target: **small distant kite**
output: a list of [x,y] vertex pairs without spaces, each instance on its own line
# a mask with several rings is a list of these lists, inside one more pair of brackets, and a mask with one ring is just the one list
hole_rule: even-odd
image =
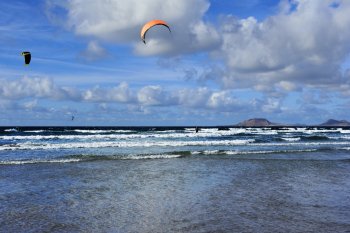
[[142,41],[146,44],[145,37],[148,30],[153,27],[157,25],[162,25],[168,28],[169,32],[171,32],[169,25],[164,21],[162,20],[152,20],[148,22],[142,27],[142,29],[140,35]]
[[24,56],[25,61],[25,65],[29,65],[29,64],[31,60],[31,53],[26,51],[24,52],[22,52],[21,55]]
[[75,117],[73,115],[71,118],[72,122],[73,121]]

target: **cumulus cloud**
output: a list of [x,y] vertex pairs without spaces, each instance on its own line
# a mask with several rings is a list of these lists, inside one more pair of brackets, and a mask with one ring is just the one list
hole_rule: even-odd
[[13,106],[13,100],[26,100],[22,105],[26,109],[38,109],[38,99],[47,99],[51,100],[93,103],[97,103],[101,106],[106,106],[106,103],[127,104],[142,107],[165,107],[178,106],[183,108],[215,110],[222,111],[237,111],[238,108],[242,108],[245,104],[239,99],[234,97],[232,92],[216,90],[211,90],[206,87],[202,87],[193,89],[187,88],[171,90],[166,89],[161,86],[148,85],[137,89],[129,87],[128,83],[123,82],[113,87],[95,87],[87,89],[77,89],[57,86],[51,79],[45,78],[34,78],[25,77],[15,80],[2,80],[2,85],[0,88],[0,96],[2,100],[1,104],[3,108]]
[[280,5],[281,9],[279,13],[259,22],[252,16],[245,19],[238,19],[231,16],[224,17],[221,28],[223,37],[223,42],[220,55],[224,60],[227,68],[226,74],[222,76],[220,80],[224,87],[231,88],[251,87],[259,91],[270,91],[279,87],[287,91],[300,90],[301,86],[326,87],[346,82],[340,72],[341,66],[350,52],[350,16],[350,2],[338,0],[336,6],[332,0],[316,1],[296,0],[292,1],[283,0]]
[[[106,52],[100,45],[99,41],[107,41],[113,43],[133,43],[134,51],[139,55],[157,55],[161,54],[174,55],[195,52],[212,51],[213,68],[202,73],[195,69],[184,69],[186,79],[196,77],[200,81],[213,80],[220,83],[224,89],[251,88],[260,92],[272,92],[278,89],[286,92],[295,91],[301,91],[304,87],[335,88],[340,85],[349,85],[349,82],[339,69],[350,52],[350,2],[345,0],[308,1],[304,0],[281,0],[279,4],[279,12],[260,21],[253,17],[241,19],[229,15],[223,16],[216,26],[205,20],[205,15],[210,6],[209,0],[154,0],[142,1],[102,0],[97,2],[90,0],[67,0],[61,1],[47,0],[49,18],[56,22],[57,17],[65,15],[64,26],[78,35],[93,38],[85,52],[88,58],[101,57],[105,56]],[[170,35],[165,27],[151,30],[147,38],[147,45],[143,44],[138,36],[143,23],[155,18],[166,20],[171,25],[172,31]],[[214,66],[222,61],[225,66],[218,68]],[[65,13],[54,14],[58,9]]]
[[[235,107],[237,107],[240,103],[240,101],[238,101],[232,98],[230,94],[227,92],[222,91],[220,92],[212,93],[207,103],[208,106],[215,109],[219,107],[227,109],[227,110],[232,111],[234,106]],[[234,109],[238,110],[236,108]]]
[[[208,9],[210,5],[208,0],[151,0],[145,1],[131,0],[127,1],[121,0],[103,0],[99,1],[87,0],[68,0],[59,2],[52,0],[47,1],[48,16],[56,22],[62,22],[62,20],[58,20],[60,14],[55,14],[57,8],[66,10],[66,16],[64,27],[74,31],[78,35],[90,37],[114,43],[135,43],[135,52],[144,55],[167,54],[176,54],[209,49],[217,46],[221,38],[213,26],[203,20],[203,16]],[[152,31],[148,37],[146,46],[141,42],[139,34],[143,24],[153,19],[162,19],[168,22],[171,26],[172,32],[170,36],[166,33]]]
[[194,88],[195,89],[186,88],[171,90],[166,89],[161,86],[148,85],[137,89],[129,87],[127,83],[122,83],[117,86],[110,88],[103,88],[97,87],[83,91],[83,101],[90,102],[100,103],[100,106],[106,106],[106,103],[127,104],[128,110],[135,110],[135,112],[142,112],[146,114],[152,113],[151,109],[156,108],[158,113],[161,108],[171,108],[176,107],[177,109],[188,110],[198,110],[222,112],[248,112],[254,110],[266,112],[276,112],[280,105],[273,105],[272,101],[268,100],[259,100],[259,104],[254,104],[254,100],[249,101],[243,100],[234,96],[232,91],[228,91],[212,90],[206,87]]
[[80,99],[79,94],[75,90],[71,88],[61,87],[56,86],[51,79],[47,78],[36,78],[22,77],[24,78],[13,80],[7,80],[5,79],[1,80],[2,84],[0,87],[0,96],[5,99],[13,99],[36,98],[41,98],[58,99],[56,100],[63,99]]
[[137,97],[140,104],[147,106],[157,106],[172,105],[175,103],[173,98],[165,91],[164,91],[162,87],[158,86],[148,86],[141,88],[138,92]]
[[178,106],[184,109],[193,109],[212,110],[222,112],[233,112],[242,110],[243,108],[250,109],[249,104],[239,99],[234,97],[232,92],[227,91],[211,90],[205,87],[193,89],[185,89],[175,90],[171,91],[165,90],[159,86],[146,86],[138,91],[138,96],[139,104],[147,106]]
[[83,100],[89,102],[103,102],[101,103],[107,102],[128,103],[132,103],[136,101],[136,98],[132,90],[131,90],[126,82],[123,82],[119,84],[119,85],[109,89],[97,87],[83,91]]
[[192,108],[200,108],[204,106],[206,106],[206,104],[209,98],[210,98],[211,92],[208,88],[204,87],[200,88],[194,89],[184,89],[178,90],[175,94],[177,97],[179,103]]

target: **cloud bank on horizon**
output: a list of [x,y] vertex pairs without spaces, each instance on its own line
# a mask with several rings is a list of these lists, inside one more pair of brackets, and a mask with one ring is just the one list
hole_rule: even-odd
[[[153,125],[230,124],[252,117],[265,117],[273,121],[296,123],[314,123],[330,118],[348,119],[350,102],[350,2],[345,0],[327,0],[321,1],[303,0],[237,1],[195,0],[153,0],[141,1],[103,0],[99,1],[81,0],[47,0],[43,2],[33,1],[18,1],[14,4],[0,3],[5,12],[0,13],[1,32],[0,79],[2,83],[0,90],[0,110],[5,113],[0,118],[0,125],[52,124],[68,124],[65,116],[77,114],[77,125],[96,125]],[[165,30],[158,28],[151,31],[145,46],[138,35],[143,24],[154,18],[166,20],[171,26],[171,35]],[[19,66],[18,51],[29,48],[32,52],[32,64],[28,70]],[[34,17],[18,19],[11,15],[24,10],[28,11]]]

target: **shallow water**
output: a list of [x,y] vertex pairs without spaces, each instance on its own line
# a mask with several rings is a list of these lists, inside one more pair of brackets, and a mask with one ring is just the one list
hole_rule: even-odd
[[[327,139],[302,139],[306,132],[277,132],[267,129],[260,134],[230,136],[228,131],[219,132],[211,129],[200,137],[181,137],[187,132],[153,132],[148,134],[152,135],[172,134],[165,138],[155,136],[142,139],[134,139],[135,133],[125,132],[112,133],[113,143],[129,140],[131,147],[114,147],[50,148],[54,144],[72,144],[79,140],[84,143],[85,138],[63,139],[3,139],[3,148],[9,148],[9,143],[16,144],[15,149],[2,150],[0,154],[0,232],[350,232],[350,152],[343,148],[350,147],[345,134],[340,131],[332,132],[312,132],[311,135],[326,134]],[[179,145],[178,141],[199,141],[200,145]],[[297,141],[278,140],[277,137],[298,137],[302,138]],[[232,136],[231,140],[251,140],[242,144],[234,142],[228,145],[227,138]],[[142,142],[158,144],[139,148],[132,145]],[[133,135],[132,139],[115,139],[116,135]],[[90,144],[104,142],[110,139],[89,139]],[[161,145],[163,140],[175,142],[177,146]],[[25,133],[17,131],[17,136],[32,136]],[[14,132],[7,132],[3,137],[13,136]],[[203,142],[214,141],[215,146]],[[53,134],[40,132],[40,136]],[[141,135],[147,135],[147,132],[137,132]]]

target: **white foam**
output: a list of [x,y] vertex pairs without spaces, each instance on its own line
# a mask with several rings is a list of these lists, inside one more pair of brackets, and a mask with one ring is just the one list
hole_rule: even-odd
[[[146,138],[197,138],[214,137],[231,136],[239,134],[271,135],[279,134],[277,130],[268,130],[251,128],[232,128],[228,130],[219,130],[215,128],[211,129],[202,129],[196,134],[193,129],[189,130],[186,130],[182,132],[177,130],[159,131],[148,131],[139,133],[135,133],[135,131],[127,130],[74,130],[77,132],[83,133],[87,133],[87,135],[30,135],[24,136],[22,135],[0,136],[0,139],[7,140],[49,140],[53,139],[64,140],[89,140],[116,139],[123,139]],[[119,134],[100,134],[108,132],[111,133],[115,132]]]
[[336,137],[338,136],[328,136],[329,139],[338,140],[350,140],[350,135],[344,135],[340,136]]
[[210,154],[218,154],[221,152],[218,150],[206,150],[202,152],[204,153],[202,154],[207,154],[205,155]]
[[132,142],[128,141],[118,141],[88,142],[57,143],[53,144],[49,143],[43,143],[39,144],[27,142],[26,143],[16,144],[16,147],[7,145],[0,146],[0,151],[7,150],[35,150],[39,149],[42,150],[63,149],[86,148],[95,148],[118,147],[128,148],[131,147],[151,147],[155,146],[160,147],[172,147],[195,146],[222,146],[239,145],[243,145],[254,142],[254,139],[249,139],[245,140],[230,140],[208,141],[143,141],[145,142],[139,141]]
[[283,143],[252,143],[248,145],[251,146],[314,146],[331,145],[350,145],[350,142],[293,142],[287,143],[281,142]]
[[28,131],[24,131],[22,132],[29,133],[39,133],[46,132],[46,130],[26,130]]
[[299,128],[301,127],[296,128],[292,127],[294,128],[284,128],[278,129],[260,128],[247,128],[247,132],[250,133],[270,134],[283,133],[289,134],[294,133],[310,134],[325,133],[335,133],[343,131],[344,133],[350,133],[350,129],[349,132],[348,132],[345,130],[340,129],[342,128],[334,129],[323,129],[313,128],[309,129],[305,128]]
[[183,133],[179,132],[169,133],[161,133],[149,132],[141,133],[119,134],[103,134],[81,135],[29,135],[25,136],[21,135],[1,136],[0,135],[0,139],[7,140],[50,140],[54,139],[63,140],[90,140],[115,139],[119,139],[152,138],[196,138],[217,137],[226,136],[238,134],[244,131],[241,130],[230,130],[226,131],[210,131],[204,132],[206,131],[195,133]]
[[340,130],[338,129],[310,129],[308,130],[304,130],[303,133],[308,134],[326,133],[333,133],[340,132]]
[[94,135],[39,135],[19,136],[0,136],[0,139],[7,140],[50,140],[54,139],[59,140],[92,140],[113,139],[124,139],[143,138],[157,137],[161,138],[167,136],[157,135],[146,135],[132,134],[128,135],[128,134],[121,135],[109,134],[105,135],[101,134],[98,134]]
[[18,132],[17,129],[11,128],[13,129],[5,129],[4,132]]
[[282,140],[287,141],[293,142],[298,141],[302,140],[301,139],[300,137],[294,138],[288,138],[290,137],[286,138],[288,137],[283,137]]
[[[82,159],[74,158],[68,158],[66,159],[42,159],[22,160],[21,160],[0,161],[0,165],[22,165],[29,164],[48,163],[70,163],[84,161],[83,157]],[[130,160],[151,159],[166,159],[179,158],[183,155],[173,154],[151,154],[147,155],[130,155],[116,158],[118,159],[125,160]]]
[[225,151],[224,153],[228,155],[240,155],[259,154],[263,154],[280,153],[292,153],[309,152],[314,152],[318,150],[316,149],[301,149],[299,150],[275,150],[257,151]]
[[273,130],[269,129],[269,130],[262,128],[263,129],[257,128],[255,129],[250,130],[252,131],[248,131],[248,133],[260,135],[276,135],[279,133],[275,130]]
[[4,161],[0,161],[0,165],[20,165],[29,164],[46,163],[67,163],[78,162],[82,160],[80,159],[75,159],[71,158],[73,159],[62,159],[44,160],[20,160]]
[[231,155],[247,154],[267,154],[275,152],[273,151],[225,151],[224,154]]
[[58,143],[53,144],[51,143],[40,143],[42,144],[28,142],[15,144],[17,146],[9,145],[4,145],[0,146],[0,151],[9,150],[45,150],[64,149],[87,148],[95,148],[118,147],[126,148],[135,147],[173,147],[196,146],[232,146],[236,145],[259,146],[267,147],[276,146],[315,146],[338,145],[350,145],[350,141],[342,142],[293,142],[283,143],[285,142],[277,143],[255,143],[253,139],[249,139],[245,140],[234,140],[196,141],[175,141],[171,140],[163,141],[120,141],[84,142]]
[[131,159],[130,160],[150,159],[167,159],[178,158],[182,156],[183,155],[169,154],[154,154],[150,155],[131,155],[119,158],[125,160]]
[[109,133],[128,133],[135,132],[135,130],[83,130],[77,129],[72,131],[75,131],[73,132],[84,133],[94,134]]
[[234,155],[241,155],[258,154],[262,154],[281,153],[290,153],[309,152],[313,152],[318,150],[316,149],[303,149],[297,150],[299,149],[295,150],[270,150],[246,151],[234,150],[226,151],[214,150],[196,151],[190,153],[193,155],[203,154],[206,155],[215,155],[219,154]]
[[326,133],[334,133],[339,132],[342,130],[340,129],[322,129],[314,128],[310,129],[304,128],[285,128],[276,130],[278,133],[296,133],[309,134]]
[[201,154],[201,152],[199,151],[194,151],[190,153],[193,155]]

